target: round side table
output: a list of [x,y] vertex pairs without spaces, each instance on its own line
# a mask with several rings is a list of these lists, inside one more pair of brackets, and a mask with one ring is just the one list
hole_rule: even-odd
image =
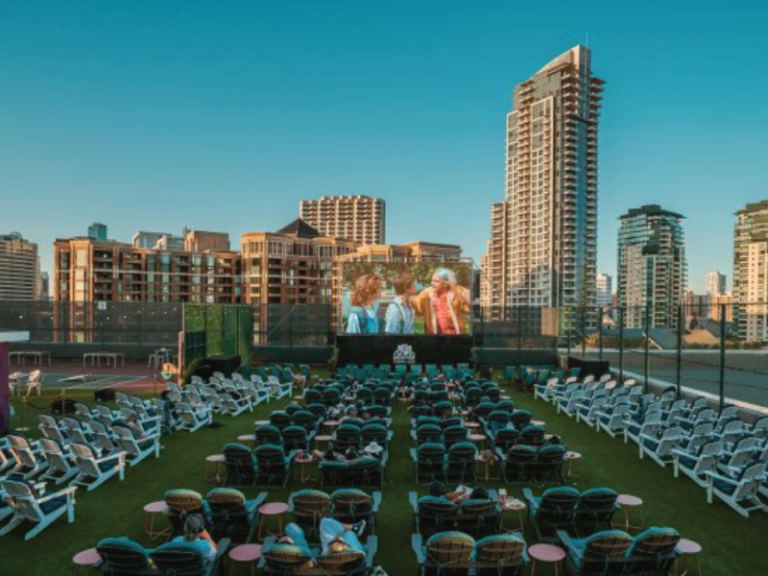
[[145,516],[145,533],[152,541],[161,536],[170,535],[173,526],[168,526],[160,530],[155,530],[155,517],[159,515],[167,515],[169,510],[167,504],[163,501],[158,501],[147,504],[143,509]]
[[246,435],[241,435],[237,437],[237,441],[244,443],[249,444],[254,447],[256,446],[256,435],[254,434],[244,434]]
[[91,548],[80,552],[75,555],[72,560],[73,564],[73,574],[77,575],[80,574],[88,574],[91,568],[97,568],[101,563],[101,558],[98,553],[96,548]]
[[214,481],[218,483],[221,481],[221,465],[225,463],[226,460],[224,454],[217,454],[206,457],[205,462],[204,480],[208,482],[212,482]]
[[[507,512],[517,512],[519,521],[519,531],[524,537],[524,517],[523,513],[527,510],[527,505],[524,501],[509,497],[504,502],[502,509],[502,525],[503,523],[503,515]],[[504,529],[502,530],[508,533],[514,533],[516,529]]]
[[321,444],[325,444],[325,445],[327,449],[328,444],[332,441],[332,436],[328,435],[317,435],[313,438],[316,443],[317,443],[319,448],[320,443]]
[[238,565],[238,573],[241,564],[250,565],[250,575],[255,576],[256,572],[256,563],[261,558],[262,552],[262,546],[255,544],[246,544],[234,547],[229,553],[230,565],[230,576],[234,574],[236,565]]
[[[260,518],[259,523],[259,530],[258,539],[263,541],[265,530],[268,535],[281,534],[283,531],[283,516],[287,514],[289,510],[289,504],[278,502],[264,504],[258,508]],[[278,529],[277,533],[271,533],[267,526],[269,519],[277,517]]]
[[323,422],[322,426],[324,431],[331,432],[333,431],[333,429],[339,426],[339,422],[335,420],[328,420]]
[[487,437],[483,434],[470,434],[468,437],[469,440],[474,443],[477,443],[481,450],[484,445],[486,438]]
[[476,422],[466,421],[463,423],[464,427],[465,427],[471,430],[473,429],[477,429],[481,427],[481,425]]
[[[675,573],[679,576],[686,576],[689,572],[689,557],[693,560],[695,560],[696,572],[699,576],[702,574],[701,570],[699,557],[702,550],[702,546],[696,542],[685,538],[681,538],[676,548],[680,555],[676,560],[676,568]],[[679,571],[679,564],[681,559],[685,559],[685,570],[682,572]]]
[[[569,451],[564,454],[563,458],[568,462],[567,471],[567,475],[569,478],[576,477],[581,477],[582,473],[582,456],[579,452]],[[578,462],[578,475],[574,470],[574,461]]]
[[528,548],[528,553],[532,560],[531,571],[531,576],[535,576],[536,566],[537,562],[554,564],[554,572],[556,576],[560,575],[559,567],[561,563],[566,557],[566,551],[557,546],[548,544],[536,544]]
[[[617,499],[617,502],[624,508],[624,530],[628,532],[632,529],[638,530],[642,530],[645,528],[644,515],[644,504],[642,499],[636,496],[625,494],[620,494]],[[631,512],[633,509],[637,509],[640,524],[634,526],[631,522]]]
[[[293,460],[294,464],[298,464],[299,472],[299,480],[302,485],[310,481],[315,481],[311,474],[305,474],[305,469],[307,465],[311,465],[315,460],[314,457],[305,453],[305,456],[296,456]],[[294,479],[296,479],[295,468],[294,469]]]
[[545,427],[546,425],[546,421],[538,420],[532,420],[531,423],[532,425],[541,427]]
[[270,421],[268,420],[258,420],[254,422],[255,427],[258,428],[264,426],[270,425]]

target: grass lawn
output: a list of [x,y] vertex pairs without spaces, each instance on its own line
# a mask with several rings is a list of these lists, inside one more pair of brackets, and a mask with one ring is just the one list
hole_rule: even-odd
[[[648,525],[676,527],[684,536],[703,544],[702,569],[704,575],[756,575],[764,573],[765,567],[760,544],[768,530],[768,514],[755,514],[749,519],[742,518],[723,503],[707,504],[704,491],[687,479],[674,480],[671,469],[664,469],[649,460],[639,461],[636,447],[592,430],[564,416],[558,416],[550,405],[534,401],[532,395],[512,391],[512,397],[518,407],[532,409],[536,419],[547,421],[547,430],[561,435],[566,446],[583,454],[583,477],[575,479],[574,486],[582,490],[593,486],[609,486],[620,492],[640,496],[645,502],[645,518]],[[204,457],[221,452],[222,446],[239,435],[252,432],[254,420],[262,419],[287,402],[272,402],[236,418],[217,416],[220,428],[201,430],[193,434],[179,433],[163,438],[164,452],[160,459],[151,458],[126,471],[126,481],[111,480],[91,493],[77,491],[76,522],[71,525],[60,519],[29,543],[23,541],[24,530],[20,528],[0,540],[0,574],[34,576],[71,573],[71,556],[108,536],[127,536],[147,546],[152,546],[144,534],[144,504],[161,499],[168,488],[191,488],[204,494],[215,485],[203,481]],[[415,488],[410,456],[409,415],[403,404],[397,404],[394,411],[394,440],[391,450],[381,512],[377,522],[379,549],[376,559],[392,576],[416,573],[415,558],[410,548],[413,520],[407,496]],[[287,490],[269,489],[268,501],[287,501],[289,493],[300,488],[295,480]],[[92,402],[93,391],[70,391],[66,396]],[[28,409],[25,424],[33,428],[29,434],[36,435],[36,411]],[[44,398],[31,400],[36,405],[47,404],[56,393],[48,389]],[[510,494],[522,497],[522,486],[509,486]],[[526,539],[533,544],[534,528],[526,525]],[[246,497],[253,497],[261,489],[245,489]],[[549,574],[544,565],[536,573]],[[534,492],[539,493],[544,487],[533,486]],[[490,482],[491,487],[501,486],[500,482]]]

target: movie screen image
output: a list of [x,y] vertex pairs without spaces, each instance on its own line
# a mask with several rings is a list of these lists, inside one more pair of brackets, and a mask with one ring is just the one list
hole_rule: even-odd
[[467,262],[425,263],[400,263],[349,262],[341,264],[341,292],[339,332],[345,334],[374,335],[471,335],[471,298],[472,264]]

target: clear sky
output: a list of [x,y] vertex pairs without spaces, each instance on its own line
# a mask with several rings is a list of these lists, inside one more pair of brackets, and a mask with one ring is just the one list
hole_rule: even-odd
[[52,239],[83,234],[91,221],[108,223],[112,238],[128,241],[137,229],[178,232],[184,226],[229,232],[235,245],[243,231],[275,230],[297,216],[299,199],[331,194],[361,193],[380,196],[388,201],[388,241],[428,240],[459,243],[478,263],[489,234],[490,203],[503,199],[505,121],[514,87],[554,57],[589,38],[595,74],[607,80],[600,134],[599,270],[615,274],[617,217],[628,208],[654,202],[685,215],[691,288],[703,292],[705,272],[719,267],[731,278],[733,213],[745,203],[768,198],[768,63],[768,4],[748,1],[524,2],[480,0],[454,1],[157,1],[0,0],[0,232],[16,230],[40,244],[44,269],[51,269]]

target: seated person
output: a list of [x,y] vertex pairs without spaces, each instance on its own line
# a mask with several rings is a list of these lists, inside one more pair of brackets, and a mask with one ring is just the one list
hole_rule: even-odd
[[[343,524],[332,518],[323,518],[320,523],[320,537],[323,556],[348,550],[352,550],[365,554],[365,550],[359,540],[359,535],[364,532],[366,525],[365,520],[353,525]],[[294,523],[289,523],[285,529],[285,536],[279,539],[279,543],[291,544],[300,548],[308,556],[313,557],[312,551],[307,542],[302,528]]]
[[452,502],[459,502],[463,500],[466,500],[469,494],[469,489],[463,485],[458,486],[455,492],[448,492],[446,486],[442,482],[436,481],[430,485],[429,495],[438,498],[444,498]]
[[217,546],[205,528],[203,517],[199,514],[192,514],[186,520],[184,526],[184,534],[174,539],[172,543],[185,543],[193,545],[201,554],[207,563],[214,560],[217,554]]
[[481,487],[477,487],[472,490],[467,499],[470,500],[491,500],[491,496],[487,489]]

